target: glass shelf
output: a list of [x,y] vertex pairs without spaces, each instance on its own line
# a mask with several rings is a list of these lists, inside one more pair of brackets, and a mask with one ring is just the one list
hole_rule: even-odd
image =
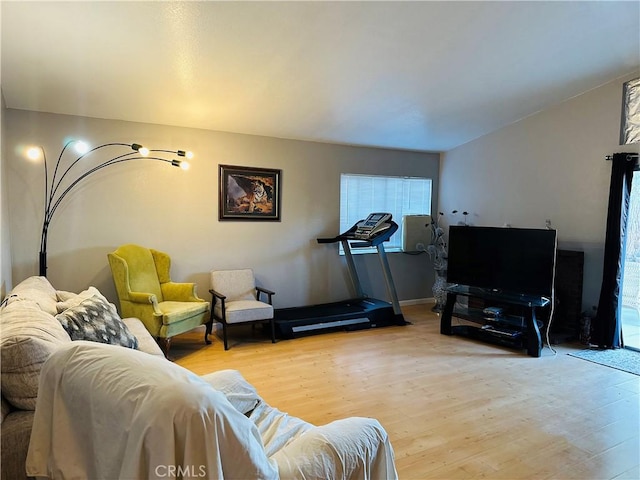
[[452,285],[447,288],[447,292],[465,296],[480,297],[489,300],[504,301],[516,305],[531,307],[544,307],[550,303],[550,299],[546,297],[533,295],[501,291],[463,285]]

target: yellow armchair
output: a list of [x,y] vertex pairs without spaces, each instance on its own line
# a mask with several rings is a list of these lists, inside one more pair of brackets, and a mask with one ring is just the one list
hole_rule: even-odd
[[[209,306],[207,302],[197,296],[195,283],[173,283],[170,278],[170,257],[165,253],[133,244],[126,244],[107,255],[119,300],[122,317],[138,317],[148,330],[160,343],[167,358],[172,337],[189,331],[207,322]],[[210,344],[208,337],[209,332],[205,331],[205,343]]]

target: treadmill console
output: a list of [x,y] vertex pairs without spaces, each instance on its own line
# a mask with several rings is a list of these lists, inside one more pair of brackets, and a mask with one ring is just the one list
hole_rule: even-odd
[[391,227],[391,221],[392,215],[388,213],[372,213],[364,220],[358,223],[356,230],[353,235],[356,238],[360,240],[368,240]]

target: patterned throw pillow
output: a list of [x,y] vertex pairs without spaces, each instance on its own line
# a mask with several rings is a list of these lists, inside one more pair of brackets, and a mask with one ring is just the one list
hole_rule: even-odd
[[96,295],[84,300],[78,304],[58,314],[56,318],[73,340],[83,340],[123,346],[138,349],[138,341],[118,315],[114,307]]

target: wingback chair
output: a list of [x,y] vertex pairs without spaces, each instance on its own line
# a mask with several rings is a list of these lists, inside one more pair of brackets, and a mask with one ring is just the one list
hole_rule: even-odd
[[[218,270],[211,271],[211,287],[209,291],[212,295],[210,321],[207,325],[207,329],[210,334],[214,320],[221,322],[223,329],[224,348],[228,351],[227,327],[231,325],[264,322],[269,321],[272,343],[275,343],[274,311],[272,304],[272,296],[276,293],[256,285],[254,274],[252,270],[247,268],[238,270]],[[266,302],[261,301],[261,294],[266,294]]]
[[[170,278],[171,259],[166,253],[132,244],[121,246],[113,252],[108,254],[108,258],[119,300],[122,316],[139,318],[144,324],[146,329],[159,341],[167,358],[169,353],[171,338],[200,326],[208,321],[208,302],[198,297],[195,283],[173,283]],[[206,331],[204,340],[206,344],[211,344]]]

